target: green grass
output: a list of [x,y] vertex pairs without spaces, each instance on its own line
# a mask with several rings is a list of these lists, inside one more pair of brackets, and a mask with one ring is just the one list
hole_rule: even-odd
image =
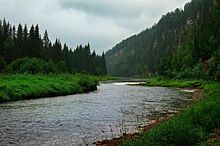
[[[177,146],[185,146],[208,145],[207,140],[211,137],[211,133],[220,128],[220,83],[214,82],[204,82],[201,86],[203,89],[205,99],[197,103],[193,104],[184,111],[177,115],[173,118],[158,125],[146,132],[143,132],[137,139],[133,140],[125,141],[122,146]],[[187,84],[191,87],[198,83],[194,81],[178,82],[180,81],[168,81],[166,84],[166,80],[161,80],[155,83],[160,85],[180,87],[188,87]],[[209,145],[220,145],[219,143],[209,143]],[[153,84],[156,80],[154,78]]]
[[30,74],[23,75],[21,74],[3,75],[4,74],[0,75],[0,102],[12,101],[16,100],[29,99],[47,97],[57,96],[62,95],[66,95],[80,93],[91,91],[97,89],[98,81],[96,77],[92,77],[90,76],[77,74],[73,75],[69,74],[49,75],[28,75]]
[[172,87],[177,87],[181,88],[188,87],[196,87],[201,86],[202,82],[203,81],[193,80],[174,80],[163,78],[152,78],[154,79],[150,79],[146,81],[146,85],[149,86],[157,86]]

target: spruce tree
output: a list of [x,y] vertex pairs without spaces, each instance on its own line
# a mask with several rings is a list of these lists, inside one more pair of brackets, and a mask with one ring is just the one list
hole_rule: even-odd
[[4,19],[2,22],[0,19],[0,70],[2,71],[6,64],[8,64],[15,60],[19,58],[26,57],[35,57],[43,59],[50,62],[50,63],[55,62],[60,72],[66,72],[67,70],[70,72],[81,72],[93,74],[103,74],[104,70],[104,55],[100,56],[95,53],[95,50],[91,55],[90,48],[90,44],[84,46],[80,45],[73,51],[65,44],[62,46],[60,40],[56,39],[53,45],[48,36],[47,30],[46,30],[42,39],[39,32],[39,27],[37,24],[34,28],[33,24],[28,32],[27,24],[25,24],[23,29],[22,24],[18,24],[17,31],[14,25],[13,27]]
[[44,36],[42,40],[42,44],[41,55],[40,54],[41,58],[42,58],[46,60],[48,60],[52,59],[51,54],[51,43],[48,36],[47,30],[45,30]]
[[45,48],[49,48],[50,41],[48,35],[47,30],[45,30],[44,36],[42,41],[44,49]]
[[28,48],[27,52],[28,56],[33,57],[34,57],[37,50],[35,48],[35,30],[33,25],[32,25],[29,31],[28,42]]
[[23,57],[27,56],[28,54],[28,32],[27,25],[25,24],[23,32],[23,48],[22,48],[24,55],[23,53]]
[[0,57],[3,57],[3,30],[2,21],[0,19]]
[[102,56],[102,63],[103,75],[106,75],[107,74],[106,61],[105,57],[105,53],[103,51]]
[[23,47],[23,29],[21,24],[19,24],[17,30],[17,34],[15,46],[17,47],[15,47],[16,51],[15,56],[16,54],[16,58],[20,58],[24,56]]
[[35,27],[34,34],[34,56],[36,57],[40,57],[41,47],[42,46],[41,39],[39,32],[39,28],[38,23]]

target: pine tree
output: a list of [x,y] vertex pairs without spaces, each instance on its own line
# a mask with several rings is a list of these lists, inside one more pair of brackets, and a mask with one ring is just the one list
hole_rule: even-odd
[[69,50],[67,44],[66,46],[66,42],[63,47],[62,54],[62,59],[66,64],[69,69],[70,67],[70,65],[68,57]]
[[8,35],[9,25],[6,21],[4,17],[2,28],[2,35],[3,41],[7,39]]
[[16,30],[15,26],[13,26],[12,31],[12,38],[15,43],[16,41]]
[[13,55],[15,55],[14,52],[14,43],[11,37],[8,37],[4,42],[5,51],[4,54],[5,52],[4,59],[7,64],[14,60],[16,56]]
[[23,29],[21,24],[19,24],[17,30],[16,44],[15,42],[16,49],[15,47],[16,51],[15,55],[17,57],[15,58],[20,58],[24,56],[23,47]]
[[56,40],[52,47],[53,48],[52,57],[53,61],[56,63],[60,61],[61,61],[62,57],[62,46],[59,40],[57,38]]
[[48,35],[47,30],[45,30],[44,36],[42,41],[43,43],[43,47],[45,48],[49,48],[50,41]]
[[28,48],[27,52],[28,56],[33,57],[34,57],[37,50],[35,48],[35,33],[34,26],[32,25],[29,31],[28,44]]
[[84,70],[89,73],[91,73],[91,59],[90,54],[91,56],[90,48],[90,44],[88,43],[89,44],[85,46],[83,50],[84,50],[83,57],[84,55],[83,59],[84,58],[83,60],[84,64]]
[[47,30],[45,30],[44,36],[42,40],[42,44],[41,55],[40,54],[41,58],[42,58],[46,60],[48,60],[52,59],[51,54],[51,43],[48,36]]
[[0,58],[3,57],[4,54],[3,53],[4,49],[3,51],[3,29],[2,22],[0,19]]
[[107,74],[106,61],[105,57],[105,53],[103,51],[102,56],[102,63],[103,75],[106,75]]
[[35,26],[34,35],[34,56],[36,57],[40,57],[41,48],[42,44],[41,39],[39,32],[39,26],[37,25]]
[[27,25],[25,24],[23,32],[23,48],[22,46],[23,57],[27,56],[28,54],[28,32]]
[[[56,39],[53,45],[48,36],[47,30],[45,31],[44,36],[41,40],[41,38],[38,25],[34,26],[32,25],[29,31],[29,33],[26,23],[23,28],[21,24],[19,24],[16,31],[15,25],[13,27],[4,19],[2,22],[0,19],[0,71],[2,71],[6,64],[8,64],[17,59],[23,57],[35,57],[43,59],[49,61],[50,66],[56,62],[57,72],[66,72],[67,70],[70,72],[81,72],[93,74],[103,74],[104,66],[104,61],[103,56],[96,55],[95,50],[91,55],[90,48],[90,44],[84,46],[80,45],[73,52],[65,43],[62,48],[61,40]],[[45,72],[49,73],[51,69],[48,68]]]

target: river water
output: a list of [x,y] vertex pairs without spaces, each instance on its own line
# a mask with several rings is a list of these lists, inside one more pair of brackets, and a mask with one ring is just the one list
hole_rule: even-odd
[[119,83],[106,83],[99,86],[97,91],[86,94],[73,95],[62,97],[35,99],[37,100],[29,100],[0,104],[0,145],[19,145],[23,146],[54,145],[91,145],[95,141],[107,139],[119,136],[125,133],[137,132],[139,126],[146,125],[152,119],[167,113],[172,113],[184,107],[188,102],[189,94],[184,93],[176,89],[157,87],[153,87],[131,86]]

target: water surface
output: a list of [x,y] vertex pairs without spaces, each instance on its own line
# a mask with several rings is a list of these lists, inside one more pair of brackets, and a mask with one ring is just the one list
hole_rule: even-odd
[[142,126],[146,124],[152,119],[167,113],[171,113],[183,107],[187,104],[188,94],[185,94],[176,89],[157,87],[130,86],[122,84],[107,83],[109,84],[102,84],[98,87],[98,91],[87,94],[64,96],[66,97],[47,98],[32,100],[20,101],[2,104],[0,106],[0,145],[23,145],[21,146],[40,145],[83,145],[87,144],[91,145],[93,142],[119,136],[123,134],[137,131],[139,126]]

